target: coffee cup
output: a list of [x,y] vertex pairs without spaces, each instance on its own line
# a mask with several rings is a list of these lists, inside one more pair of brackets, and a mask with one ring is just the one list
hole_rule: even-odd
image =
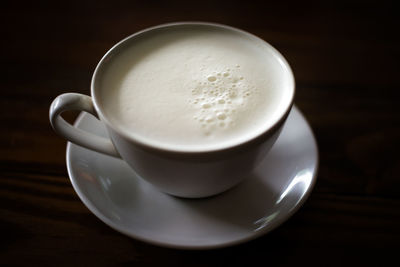
[[[265,41],[247,32],[226,25],[198,22],[183,22],[160,25],[138,32],[124,39],[111,48],[98,63],[91,80],[91,96],[74,93],[60,94],[52,103],[50,109],[50,121],[54,130],[68,141],[92,150],[123,159],[142,178],[163,192],[180,197],[195,198],[212,196],[230,189],[245,179],[269,151],[278,137],[293,104],[295,85],[293,74],[288,63],[280,53]],[[70,110],[84,111],[93,115],[105,125],[109,139],[92,134],[74,127],[61,117],[61,113]]]

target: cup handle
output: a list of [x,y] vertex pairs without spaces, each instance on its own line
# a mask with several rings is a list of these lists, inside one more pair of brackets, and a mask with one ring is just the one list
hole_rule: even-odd
[[101,153],[116,157],[120,157],[114,146],[110,140],[90,133],[74,127],[63,119],[61,116],[62,111],[77,110],[85,111],[93,115],[98,119],[97,111],[95,111],[91,97],[82,94],[74,93],[64,93],[55,98],[50,107],[49,114],[51,124],[56,133],[73,143]]

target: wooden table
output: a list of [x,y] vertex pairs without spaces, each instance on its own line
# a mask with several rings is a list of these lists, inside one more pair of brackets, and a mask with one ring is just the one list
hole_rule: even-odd
[[[187,266],[203,266],[211,264],[229,265],[294,266],[298,263],[311,266],[387,266],[391,259],[397,259],[400,247],[400,159],[399,155],[400,123],[399,101],[400,81],[399,64],[400,60],[399,17],[394,2],[382,1],[333,1],[329,3],[289,3],[236,1],[160,2],[150,1],[113,1],[45,3],[29,2],[2,3],[0,21],[1,40],[0,167],[0,265],[15,266],[35,265],[50,266],[178,265]],[[291,219],[269,234],[248,243],[223,249],[204,251],[187,251],[163,248],[136,241],[113,230],[96,218],[81,202],[72,188],[66,171],[65,154],[66,142],[53,132],[48,121],[48,108],[53,98],[62,93],[71,91],[88,94],[92,72],[103,54],[115,43],[130,34],[147,27],[167,22],[185,20],[213,21],[238,27],[262,37],[282,52],[292,66],[297,82],[296,104],[309,120],[318,141],[320,154],[320,168],[316,186],[307,202]],[[75,114],[69,114],[69,120],[73,121]]]

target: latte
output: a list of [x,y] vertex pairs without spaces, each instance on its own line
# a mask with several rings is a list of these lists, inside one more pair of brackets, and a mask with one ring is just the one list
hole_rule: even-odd
[[271,46],[251,35],[227,29],[219,29],[200,27],[181,28],[144,35],[135,40],[134,44],[112,57],[102,77],[100,95],[100,101],[104,106],[104,113],[110,122],[126,134],[143,142],[166,148],[190,151],[198,151],[218,149],[235,145],[255,137],[271,126],[282,113],[281,107],[285,108],[293,93],[294,82],[288,78],[291,74]]

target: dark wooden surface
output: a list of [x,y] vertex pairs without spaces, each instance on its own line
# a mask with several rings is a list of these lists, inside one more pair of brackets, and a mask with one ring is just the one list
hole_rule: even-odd
[[[400,247],[400,159],[399,155],[400,121],[399,103],[400,99],[400,67],[399,13],[393,1],[324,1],[319,2],[255,1],[149,1],[48,2],[2,2],[0,17],[1,48],[0,150],[0,265],[13,266],[41,265],[46,266],[123,266],[174,265],[181,266],[231,265],[294,266],[299,264],[314,266],[388,266],[391,259],[396,266]],[[208,251],[187,251],[161,248],[131,239],[109,228],[89,212],[74,192],[67,175],[65,163],[65,141],[54,134],[48,122],[48,108],[53,98],[62,93],[71,91],[88,94],[92,72],[103,54],[115,43],[130,34],[147,27],[167,22],[184,20],[197,20],[218,22],[238,27],[262,37],[282,52],[292,66],[297,82],[296,103],[310,122],[318,141],[321,160],[317,184],[310,198],[294,217],[269,234],[251,242],[233,247]]]

